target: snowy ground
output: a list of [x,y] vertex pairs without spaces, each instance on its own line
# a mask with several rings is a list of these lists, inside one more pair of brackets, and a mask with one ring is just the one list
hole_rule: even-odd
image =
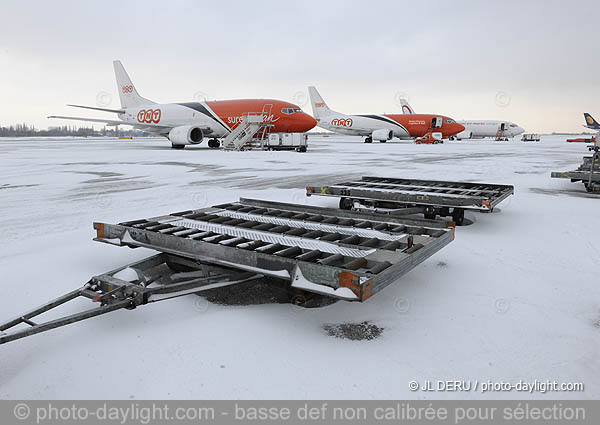
[[[339,302],[322,308],[306,310],[284,304],[226,306],[209,303],[194,295],[129,311],[119,312],[0,346],[0,398],[445,398],[600,398],[600,254],[599,199],[586,193],[582,184],[550,178],[550,171],[575,169],[586,152],[584,144],[566,144],[563,137],[544,137],[541,143],[471,141],[419,146],[404,142],[364,145],[359,139],[332,137],[312,139],[309,152],[224,152],[200,148],[172,150],[165,140],[100,140],[94,139],[0,140],[0,322],[84,284],[89,277],[149,255],[150,251],[125,249],[93,242],[92,221],[118,222],[236,200],[239,196],[336,206],[335,198],[305,198],[304,185],[330,183],[362,175],[465,180],[515,185],[515,195],[503,203],[498,214],[467,214],[476,223],[458,229],[454,242],[364,304]],[[585,383],[584,393],[550,393],[410,392],[408,381],[447,380],[489,381],[550,380]],[[328,336],[323,325],[368,321],[385,329],[378,338],[368,341],[352,341]]]

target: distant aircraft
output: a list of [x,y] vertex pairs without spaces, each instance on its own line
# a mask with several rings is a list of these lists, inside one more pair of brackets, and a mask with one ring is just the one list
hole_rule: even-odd
[[402,110],[404,114],[413,114],[415,113],[411,106],[409,105],[407,100],[403,98],[402,98],[399,100],[402,107]]
[[586,123],[585,127],[589,129],[600,130],[600,124],[588,113],[584,113],[584,116]]
[[74,107],[116,113],[120,120],[110,120],[63,116],[49,116],[53,118],[103,123],[111,126],[128,125],[141,130],[163,136],[169,139],[173,148],[181,149],[188,145],[200,144],[204,138],[209,137],[208,146],[212,148],[219,147],[220,143],[217,139],[225,137],[242,122],[242,117],[248,113],[262,115],[263,119],[271,124],[270,132],[296,133],[305,132],[317,125],[315,119],[302,111],[300,107],[288,102],[270,99],[249,99],[159,104],[140,96],[120,61],[113,62],[122,109],[112,109],[75,105],[67,105]]
[[364,143],[371,143],[374,139],[383,143],[395,137],[402,139],[409,139],[428,135],[434,138],[447,138],[464,130],[464,126],[457,123],[452,119],[446,116],[429,114],[412,114],[408,115],[398,114],[384,114],[348,115],[333,111],[326,104],[315,87],[311,86],[308,89],[312,105],[313,113],[319,127],[332,131],[339,134],[365,136]]
[[[508,137],[514,137],[523,133],[525,130],[516,124],[508,121],[486,120],[459,120],[458,123],[462,124],[465,128],[465,130],[449,138],[459,140],[466,139],[492,137],[503,140],[508,140]],[[410,106],[404,99],[401,100],[402,107],[404,114],[414,114],[414,110]]]

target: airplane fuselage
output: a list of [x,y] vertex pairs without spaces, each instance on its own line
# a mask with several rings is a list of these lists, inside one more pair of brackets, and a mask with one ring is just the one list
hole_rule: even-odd
[[264,120],[272,123],[271,132],[306,132],[315,126],[316,122],[311,116],[301,111],[298,106],[284,101],[269,99],[240,99],[235,100],[175,103],[163,104],[151,104],[124,109],[125,113],[117,114],[123,123],[138,126],[144,126],[147,130],[160,133],[162,128],[171,128],[184,125],[195,125],[205,128],[204,132],[206,136],[219,138],[224,137],[241,122],[242,116],[249,113],[263,115]]
[[[439,115],[425,114],[413,114],[409,115],[399,114],[350,115],[343,114],[332,112],[331,114],[318,118],[317,121],[319,127],[341,134],[364,136],[370,136],[374,131],[382,129],[392,130],[394,136],[403,139],[421,137],[430,132],[438,132],[442,133],[443,139],[449,137],[463,130],[462,125],[457,124],[454,120],[449,117]],[[440,127],[432,128],[432,123],[435,118],[442,118],[442,123]]]
[[457,121],[465,127],[465,131],[457,135],[457,139],[468,138],[475,138],[496,137],[504,124],[503,133],[503,137],[514,137],[523,133],[524,129],[513,123],[507,121],[485,120],[462,120],[464,121]]

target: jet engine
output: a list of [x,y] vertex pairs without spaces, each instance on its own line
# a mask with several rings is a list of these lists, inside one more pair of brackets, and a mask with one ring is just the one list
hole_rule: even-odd
[[384,141],[391,140],[393,137],[393,132],[392,130],[384,129],[380,129],[373,131],[371,137],[375,140]]
[[467,139],[470,139],[472,136],[472,131],[469,130],[465,130],[453,136],[458,140]]
[[169,132],[168,137],[174,147],[182,147],[186,145],[193,145],[201,143],[203,139],[203,133],[201,128],[193,125],[185,125],[172,128]]

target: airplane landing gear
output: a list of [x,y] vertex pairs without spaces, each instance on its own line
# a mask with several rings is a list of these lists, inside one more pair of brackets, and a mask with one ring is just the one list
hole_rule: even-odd
[[220,145],[220,143],[218,139],[210,139],[208,142],[208,147],[211,148],[218,148]]
[[371,137],[366,137],[364,141],[364,143],[372,143],[372,141],[373,141]]
[[185,145],[182,145],[172,144],[171,148],[174,149],[184,149],[185,147]]

